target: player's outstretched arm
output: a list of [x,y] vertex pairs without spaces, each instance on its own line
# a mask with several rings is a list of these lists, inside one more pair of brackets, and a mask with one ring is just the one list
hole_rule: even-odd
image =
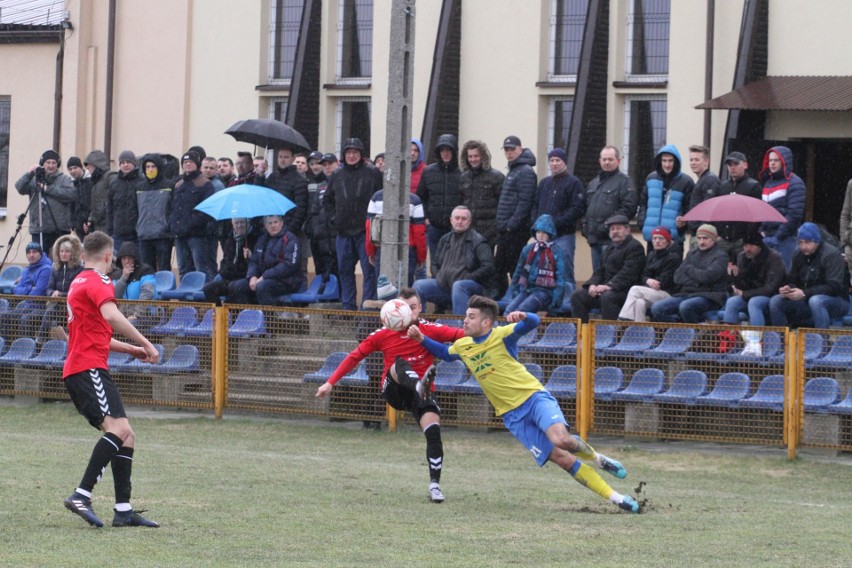
[[101,314],[114,330],[129,338],[136,343],[140,344],[145,354],[144,358],[138,356],[138,348],[123,342],[113,339],[110,341],[110,349],[121,352],[127,353],[151,363],[156,363],[159,358],[159,353],[153,346],[125,317],[114,302],[108,301],[103,304],[100,309]]
[[527,316],[526,312],[520,311],[514,311],[506,315],[506,318],[509,323],[515,323],[524,320]]
[[420,329],[416,326],[411,326],[407,331],[409,338],[420,343],[432,354],[440,359],[448,361],[459,360],[458,356],[450,354],[447,345],[437,342],[428,337],[424,336]]
[[326,382],[317,388],[316,397],[319,398],[323,398],[329,395],[333,387],[332,383]]

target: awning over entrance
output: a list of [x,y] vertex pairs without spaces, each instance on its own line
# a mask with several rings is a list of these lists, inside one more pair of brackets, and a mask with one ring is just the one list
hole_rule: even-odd
[[695,107],[699,109],[773,110],[808,111],[852,111],[852,76],[770,76],[746,85],[719,97],[711,99]]

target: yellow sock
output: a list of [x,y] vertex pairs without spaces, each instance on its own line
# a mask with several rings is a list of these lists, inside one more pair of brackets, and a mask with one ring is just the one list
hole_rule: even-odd
[[593,468],[577,460],[569,472],[577,482],[606,499],[610,499],[614,491]]
[[571,453],[583,459],[590,461],[596,461],[597,453],[591,445],[578,436],[574,435],[574,437],[578,443],[578,449]]

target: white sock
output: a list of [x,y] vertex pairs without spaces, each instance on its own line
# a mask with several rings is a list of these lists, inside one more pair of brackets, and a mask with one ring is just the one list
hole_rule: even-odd
[[118,512],[127,512],[132,510],[130,503],[116,503],[114,509]]
[[616,504],[621,504],[624,500],[624,496],[621,494],[617,492],[613,491],[612,495],[609,498],[610,501]]

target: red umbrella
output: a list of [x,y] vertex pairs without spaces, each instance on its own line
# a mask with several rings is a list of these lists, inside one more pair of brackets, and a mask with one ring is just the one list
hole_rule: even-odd
[[683,221],[732,222],[771,222],[786,223],[787,219],[772,206],[762,200],[747,196],[736,194],[730,194],[723,196],[715,197],[702,202],[682,217]]

